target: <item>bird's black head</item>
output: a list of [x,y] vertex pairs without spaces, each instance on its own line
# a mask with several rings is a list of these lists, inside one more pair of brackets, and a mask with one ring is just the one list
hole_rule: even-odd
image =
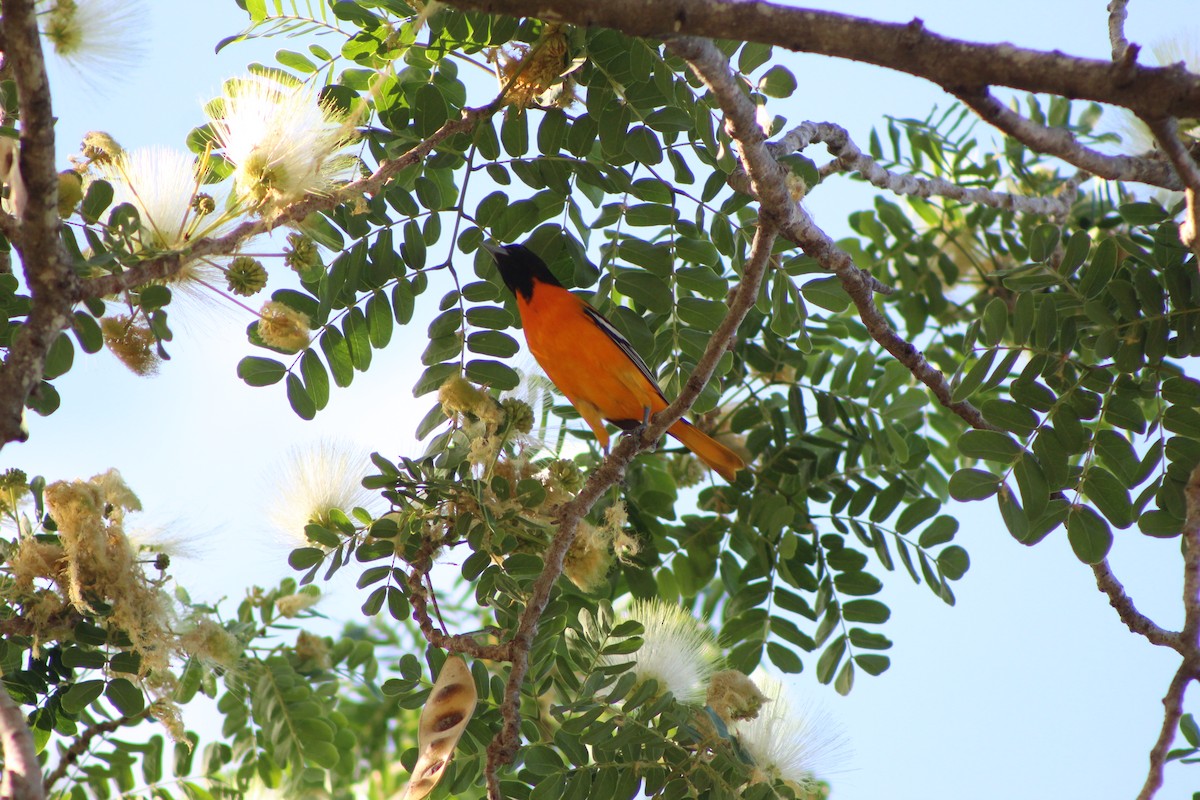
[[532,298],[535,286],[535,281],[561,287],[562,285],[554,276],[541,258],[527,247],[521,244],[499,245],[485,242],[482,246],[491,254],[504,282],[513,293],[528,300]]

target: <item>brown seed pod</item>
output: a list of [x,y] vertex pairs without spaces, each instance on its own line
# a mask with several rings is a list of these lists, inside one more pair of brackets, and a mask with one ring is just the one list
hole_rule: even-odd
[[477,694],[473,678],[463,659],[456,656],[447,659],[433,687],[421,714],[418,730],[419,755],[410,780],[401,800],[420,800],[428,795],[440,780],[459,740],[476,707]]

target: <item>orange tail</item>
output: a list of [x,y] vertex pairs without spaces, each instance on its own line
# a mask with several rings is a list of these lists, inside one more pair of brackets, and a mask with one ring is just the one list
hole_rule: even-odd
[[711,469],[717,472],[727,481],[733,482],[737,472],[745,466],[744,461],[734,452],[710,437],[686,421],[681,419],[669,429],[668,433],[678,440]]

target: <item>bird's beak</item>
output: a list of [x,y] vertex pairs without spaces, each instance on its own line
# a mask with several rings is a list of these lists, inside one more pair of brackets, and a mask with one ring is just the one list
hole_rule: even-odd
[[506,254],[506,250],[505,246],[494,242],[484,240],[480,246],[494,257],[494,258]]

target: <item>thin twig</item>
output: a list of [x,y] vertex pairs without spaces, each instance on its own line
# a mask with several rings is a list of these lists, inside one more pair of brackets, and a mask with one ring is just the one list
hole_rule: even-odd
[[1127,8],[1128,0],[1110,0],[1106,8],[1109,13],[1108,26],[1113,61],[1119,61],[1124,58],[1129,45],[1125,35],[1125,25],[1128,15]]
[[129,723],[143,719],[150,714],[151,706],[136,714],[122,717],[94,724],[85,729],[64,752],[59,762],[53,771],[46,776],[43,788],[48,793],[55,783],[64,777],[68,771],[89,749],[93,740],[97,737],[110,733]]

